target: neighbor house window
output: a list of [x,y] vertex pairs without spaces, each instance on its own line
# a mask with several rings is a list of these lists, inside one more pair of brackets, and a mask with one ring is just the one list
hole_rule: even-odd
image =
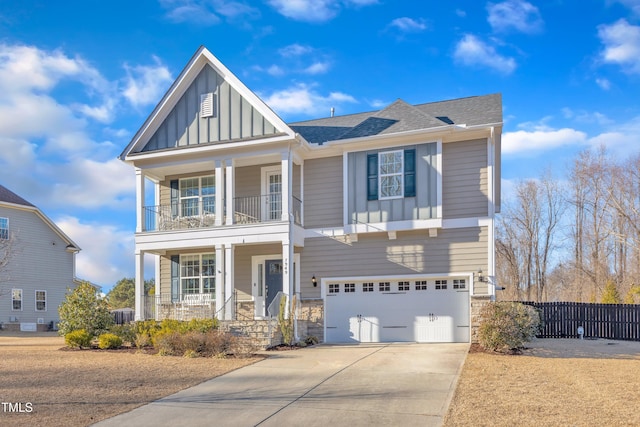
[[22,311],[22,289],[12,289],[12,310],[17,311]]
[[0,239],[5,240],[9,238],[9,223],[8,218],[4,218],[0,217]]
[[392,199],[406,197],[414,197],[416,194],[416,188],[415,171],[416,167],[415,156],[415,149],[385,151],[367,155],[367,200],[379,200]]
[[36,311],[47,311],[47,292],[44,290],[36,290],[35,293]]
[[215,293],[215,254],[197,254],[195,255],[182,255],[180,258],[180,281],[182,294]]

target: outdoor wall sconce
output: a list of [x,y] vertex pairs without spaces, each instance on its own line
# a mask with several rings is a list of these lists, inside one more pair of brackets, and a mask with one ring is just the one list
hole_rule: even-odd
[[317,287],[317,281],[315,275],[313,275],[311,280],[313,287]]
[[479,269],[477,273],[477,280],[480,282],[488,282],[488,278],[483,275],[483,273],[482,269]]

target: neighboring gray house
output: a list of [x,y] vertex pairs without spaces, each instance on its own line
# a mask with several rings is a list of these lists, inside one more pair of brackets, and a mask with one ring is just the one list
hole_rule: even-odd
[[47,331],[51,322],[58,323],[58,308],[65,296],[67,289],[75,287],[75,254],[81,249],[64,233],[38,208],[0,184],[0,323],[3,329],[30,331]]
[[[136,310],[138,318],[149,316],[164,317],[215,316],[223,320],[259,321],[274,313],[280,296],[297,295],[296,326],[299,339],[311,333],[328,342],[416,341],[421,342],[470,342],[474,308],[494,297],[494,217],[500,208],[500,146],[502,126],[501,96],[497,94],[415,105],[398,100],[378,111],[286,124],[203,46],[198,50],[120,157],[135,168],[137,182],[136,273]],[[145,253],[156,257],[156,299],[152,303],[143,297]],[[143,202],[153,195],[156,202],[150,207]]]

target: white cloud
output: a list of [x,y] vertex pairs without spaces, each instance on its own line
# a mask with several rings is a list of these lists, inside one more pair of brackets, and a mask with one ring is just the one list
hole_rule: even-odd
[[81,251],[76,256],[76,277],[104,286],[109,286],[114,284],[123,277],[130,277],[134,267],[134,236],[131,230],[126,230],[113,225],[82,222],[79,218],[69,216],[64,216],[55,220],[56,225],[62,230],[77,244],[81,247]]
[[392,21],[389,26],[398,30],[404,33],[414,33],[421,32],[427,29],[427,25],[425,21],[421,18],[417,20],[407,17],[400,17],[402,18],[397,18]]
[[324,96],[313,90],[310,86],[303,84],[298,85],[279,91],[270,94],[262,97],[267,104],[280,114],[286,114],[295,113],[313,116],[325,112],[329,112],[331,107],[345,103],[355,103],[356,101],[352,96],[339,92],[332,92],[328,95]]
[[597,78],[596,81],[596,83],[601,89],[606,90],[608,91],[611,87],[611,83],[608,79],[604,78]]
[[598,28],[598,35],[605,49],[601,52],[601,59],[606,63],[608,63],[620,65],[625,72],[636,74],[640,73],[640,26],[631,25],[625,19],[621,19],[610,25],[600,25]]
[[167,10],[166,16],[170,21],[178,23],[186,23],[207,26],[219,24],[223,17],[230,21],[241,21],[251,18],[256,18],[259,14],[258,10],[244,3],[226,0],[160,0],[160,6]]
[[484,42],[473,35],[467,34],[457,43],[454,53],[454,58],[456,62],[467,66],[478,66],[492,69],[503,74],[511,74],[517,67],[516,61],[512,58],[499,55],[494,47]]
[[326,73],[330,68],[330,64],[327,62],[314,62],[314,63],[305,69],[304,68],[304,73],[313,75]]
[[160,62],[159,58],[154,57],[156,64],[151,66],[147,66],[139,65],[132,67],[125,65],[125,69],[127,73],[123,95],[133,106],[138,107],[147,105],[157,103],[161,97],[173,81],[171,74],[167,67]]
[[526,1],[522,0],[509,0],[499,3],[489,3],[487,7],[489,14],[488,21],[495,32],[507,32],[511,30],[531,34],[540,32],[543,29],[544,23],[537,7]]
[[632,10],[632,12],[636,15],[640,15],[640,0],[616,0],[620,3]]
[[574,129],[566,128],[554,130],[541,130],[529,131],[521,130],[513,132],[506,132],[502,138],[502,153],[506,155],[515,154],[534,154],[567,146],[576,145],[584,145],[587,141],[587,135],[583,132]]
[[299,56],[310,53],[314,50],[312,47],[306,45],[302,45],[295,43],[284,47],[278,50],[279,54],[284,57],[292,57]]
[[377,4],[378,0],[268,0],[267,3],[274,8],[277,12],[286,17],[294,20],[306,22],[324,22],[332,19],[337,16],[343,6],[351,7],[349,6],[359,7]]

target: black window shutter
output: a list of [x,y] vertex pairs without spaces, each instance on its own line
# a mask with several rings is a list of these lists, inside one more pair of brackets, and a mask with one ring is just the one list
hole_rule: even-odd
[[415,171],[416,167],[416,163],[415,159],[416,151],[415,149],[409,149],[404,151],[404,197],[416,197],[416,175]]
[[178,210],[179,202],[179,180],[170,180],[171,196],[171,214],[173,218],[177,217],[179,214],[179,208]]
[[172,255],[171,258],[171,294],[172,302],[176,302],[179,298],[180,278],[180,259],[179,255]]
[[378,200],[378,153],[375,154],[369,154],[367,157],[367,200]]

